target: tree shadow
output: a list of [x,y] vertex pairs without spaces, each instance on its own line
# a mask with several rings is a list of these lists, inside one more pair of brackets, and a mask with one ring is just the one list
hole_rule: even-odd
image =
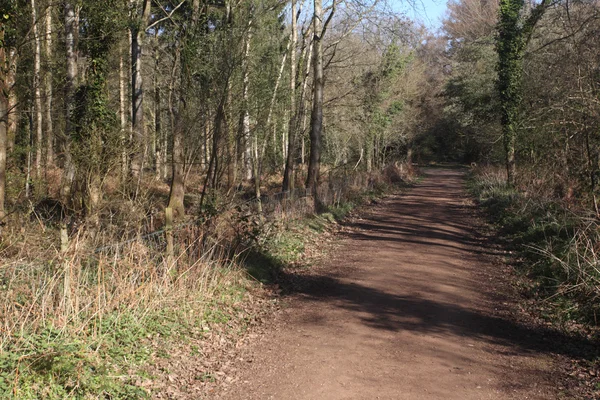
[[[569,334],[546,326],[526,325],[503,316],[490,315],[478,309],[459,306],[451,302],[438,302],[410,295],[399,295],[386,292],[354,282],[346,282],[341,277],[316,275],[287,277],[283,272],[280,281],[289,283],[285,287],[287,295],[300,295],[303,301],[321,303],[348,311],[363,324],[374,329],[395,332],[406,331],[429,335],[439,335],[448,334],[512,348],[518,353],[527,352],[550,354],[561,354],[569,357],[591,360],[600,356],[599,343],[582,336]],[[309,323],[326,325],[327,321],[315,317]],[[420,289],[427,290],[424,284]]]
[[[519,322],[508,313],[496,313],[492,311],[507,299],[484,286],[484,279],[497,279],[501,272],[477,268],[482,263],[490,263],[490,257],[502,254],[489,241],[494,239],[480,234],[473,221],[475,209],[464,202],[468,198],[458,188],[463,174],[458,171],[438,171],[445,176],[445,181],[420,185],[417,194],[411,192],[398,201],[385,207],[386,212],[375,211],[363,218],[345,223],[349,231],[345,234],[359,262],[366,263],[370,256],[357,249],[364,247],[372,251],[392,250],[385,254],[380,253],[374,268],[383,268],[376,277],[369,271],[352,271],[352,279],[333,274],[296,276],[282,271],[279,281],[288,283],[285,287],[287,293],[299,295],[304,301],[322,303],[345,310],[362,324],[374,329],[395,332],[406,331],[429,335],[449,334],[507,347],[506,351],[559,354],[574,358],[591,359],[600,356],[599,343],[583,336],[566,333],[545,325]],[[427,262],[429,268],[437,274],[437,285],[432,285],[429,277],[415,274],[420,262]],[[478,304],[462,300],[462,294],[474,290],[480,294]],[[409,252],[416,260],[401,260]],[[435,301],[419,294],[435,294]],[[403,267],[397,268],[393,265],[404,262]],[[457,271],[468,272],[453,276]],[[346,261],[352,258],[346,254]]]

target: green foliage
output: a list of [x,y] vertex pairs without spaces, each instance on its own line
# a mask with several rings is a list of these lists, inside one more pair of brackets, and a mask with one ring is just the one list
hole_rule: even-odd
[[27,9],[29,8],[19,0],[2,0],[0,10],[0,20],[1,18],[0,28],[4,33],[3,38],[1,43],[1,47],[6,48],[12,48],[16,47],[21,39],[21,29],[25,28],[27,24],[22,24],[28,16]]
[[[385,165],[383,148],[378,149],[381,154],[375,154],[374,150],[377,145],[384,148],[389,152],[403,153],[399,149],[404,148],[406,143],[406,137],[399,134],[399,121],[412,111],[407,106],[407,99],[399,94],[399,89],[402,85],[401,81],[415,59],[415,53],[410,49],[393,42],[387,46],[378,67],[363,74],[361,85],[364,92],[362,99],[363,114],[361,119],[366,133],[365,147],[367,148],[367,157],[382,160],[379,166]],[[381,143],[385,143],[382,147]]]
[[[93,60],[97,63],[100,60],[105,60],[113,45],[117,42],[126,26],[127,19],[125,17],[127,14],[127,10],[123,1],[119,0],[103,0],[102,2],[90,1],[85,1],[82,3],[80,23],[80,33],[81,37],[78,43],[81,50]],[[94,71],[99,67],[95,65],[91,67]]]
[[[137,377],[144,376],[143,370],[153,355],[164,358],[169,358],[168,346],[174,341],[182,341],[197,334],[200,329],[205,330],[212,324],[225,324],[240,313],[234,305],[242,301],[247,289],[241,285],[232,284],[220,289],[215,297],[198,310],[191,310],[187,303],[150,312],[124,308],[95,319],[82,330],[67,326],[60,329],[51,325],[35,330],[24,331],[6,342],[0,354],[0,397],[8,399],[82,399],[86,398],[141,399],[151,398],[151,394],[139,386]],[[195,308],[200,302],[193,302]]]
[[[80,398],[96,397],[101,395],[116,399],[147,398],[146,392],[127,381],[122,381],[110,377],[118,367],[118,360],[110,359],[111,355],[105,351],[109,347],[115,348],[115,339],[128,331],[112,330],[110,335],[105,336],[106,342],[81,335],[69,335],[51,325],[36,333],[28,332],[12,339],[0,355],[0,394],[1,398],[30,399],[46,398],[51,399]],[[111,361],[107,362],[107,356]]]

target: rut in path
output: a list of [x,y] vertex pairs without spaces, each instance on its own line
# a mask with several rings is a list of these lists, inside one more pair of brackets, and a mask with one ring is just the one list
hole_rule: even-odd
[[536,332],[500,316],[494,310],[502,306],[493,291],[500,267],[479,240],[474,229],[474,213],[465,194],[463,173],[456,170],[429,169],[423,182],[405,195],[389,198],[360,220],[353,222],[350,231],[328,266],[312,279],[306,290],[294,298],[275,328],[249,350],[253,362],[242,365],[244,371],[238,382],[218,398],[247,399],[556,399],[552,375],[552,361]]

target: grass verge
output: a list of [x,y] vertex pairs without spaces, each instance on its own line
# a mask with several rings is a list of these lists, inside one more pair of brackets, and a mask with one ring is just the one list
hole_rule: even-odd
[[205,339],[222,326],[232,324],[240,331],[252,318],[253,310],[248,310],[246,300],[257,288],[237,266],[198,261],[184,271],[159,271],[151,262],[141,263],[147,270],[123,264],[114,265],[102,260],[92,268],[76,257],[70,261],[63,260],[59,265],[12,264],[2,267],[2,315],[12,317],[3,321],[0,360],[0,398],[13,399],[94,399],[98,398],[121,399],[151,398],[156,391],[161,391],[158,376],[147,368],[157,360],[168,356],[168,348],[173,344]]

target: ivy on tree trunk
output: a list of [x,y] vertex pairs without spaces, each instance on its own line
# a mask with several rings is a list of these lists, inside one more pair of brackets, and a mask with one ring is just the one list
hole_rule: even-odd
[[533,9],[527,18],[523,17],[525,4],[524,0],[500,0],[499,12],[498,33],[496,44],[496,49],[499,57],[497,66],[498,74],[497,88],[498,88],[501,107],[501,122],[506,159],[507,181],[508,185],[514,185],[517,173],[515,155],[518,118],[523,94],[522,86],[523,64],[525,49],[535,25],[543,15],[549,4],[548,0],[544,0]]

